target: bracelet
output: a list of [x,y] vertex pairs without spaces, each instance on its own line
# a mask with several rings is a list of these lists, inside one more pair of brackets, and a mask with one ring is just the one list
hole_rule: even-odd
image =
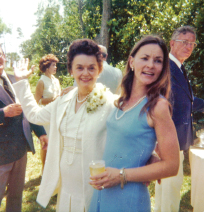
[[125,184],[127,183],[126,178],[126,176],[124,168],[123,168],[121,169],[120,170],[120,177],[121,185],[121,189],[123,189]]

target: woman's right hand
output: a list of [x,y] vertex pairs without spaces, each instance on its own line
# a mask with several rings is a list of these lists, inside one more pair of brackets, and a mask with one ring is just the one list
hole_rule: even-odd
[[76,87],[74,86],[70,86],[62,90],[60,96],[62,96],[68,93]]
[[14,69],[14,75],[16,79],[16,81],[19,81],[23,79],[27,79],[34,71],[35,67],[35,65],[32,65],[31,69],[29,70],[28,71],[29,59],[27,58],[25,58],[21,60],[17,63],[17,67],[13,67]]

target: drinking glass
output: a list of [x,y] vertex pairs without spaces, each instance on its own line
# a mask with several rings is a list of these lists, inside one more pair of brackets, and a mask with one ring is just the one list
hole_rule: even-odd
[[105,161],[103,160],[94,160],[89,163],[90,172],[91,176],[97,175],[103,173],[105,170]]

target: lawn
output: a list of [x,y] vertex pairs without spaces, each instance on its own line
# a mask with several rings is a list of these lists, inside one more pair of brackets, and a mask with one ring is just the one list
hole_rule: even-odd
[[[23,197],[22,212],[54,212],[56,208],[56,197],[52,197],[48,206],[46,209],[42,208],[39,204],[36,203],[36,197],[39,189],[41,178],[41,172],[40,151],[40,145],[37,141],[36,137],[34,137],[34,141],[36,150],[36,154],[34,156],[30,153],[28,153],[28,160],[26,174],[26,179]],[[185,154],[184,169],[184,179],[182,188],[181,193],[181,197],[180,212],[192,212],[193,210],[190,204],[191,179],[190,178],[190,170],[188,158],[188,153]],[[154,182],[152,182],[149,187],[151,198],[152,206],[152,210],[153,212],[154,202]],[[5,210],[5,199],[3,199],[2,203],[2,207],[0,208],[0,212],[6,211]]]

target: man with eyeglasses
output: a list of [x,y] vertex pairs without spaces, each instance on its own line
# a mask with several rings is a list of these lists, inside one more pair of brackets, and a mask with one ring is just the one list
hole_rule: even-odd
[[184,156],[183,151],[188,150],[193,143],[192,115],[192,111],[204,111],[204,100],[198,98],[193,96],[191,85],[190,85],[186,71],[183,65],[184,61],[190,57],[193,51],[196,46],[196,36],[195,29],[190,26],[184,26],[175,30],[172,36],[170,43],[170,52],[169,56],[170,60],[171,80],[172,88],[172,98],[171,100],[173,108],[173,119],[177,132],[180,148],[180,167],[177,176],[168,178],[162,180],[160,185],[156,182],[155,191],[155,208],[154,212],[178,212],[180,203],[180,192],[183,180],[183,164]]
[[21,212],[22,199],[22,195],[24,186],[25,176],[27,157],[27,151],[31,151],[35,153],[31,131],[31,129],[33,130],[43,144],[44,147],[46,147],[48,141],[46,133],[43,127],[41,126],[30,124],[24,116],[22,112],[21,106],[15,96],[15,92],[12,85],[15,81],[14,76],[10,75],[7,75],[5,71],[4,72],[6,58],[0,45],[0,207],[1,205],[1,201],[5,195],[5,190],[7,186],[6,199],[6,212]]

